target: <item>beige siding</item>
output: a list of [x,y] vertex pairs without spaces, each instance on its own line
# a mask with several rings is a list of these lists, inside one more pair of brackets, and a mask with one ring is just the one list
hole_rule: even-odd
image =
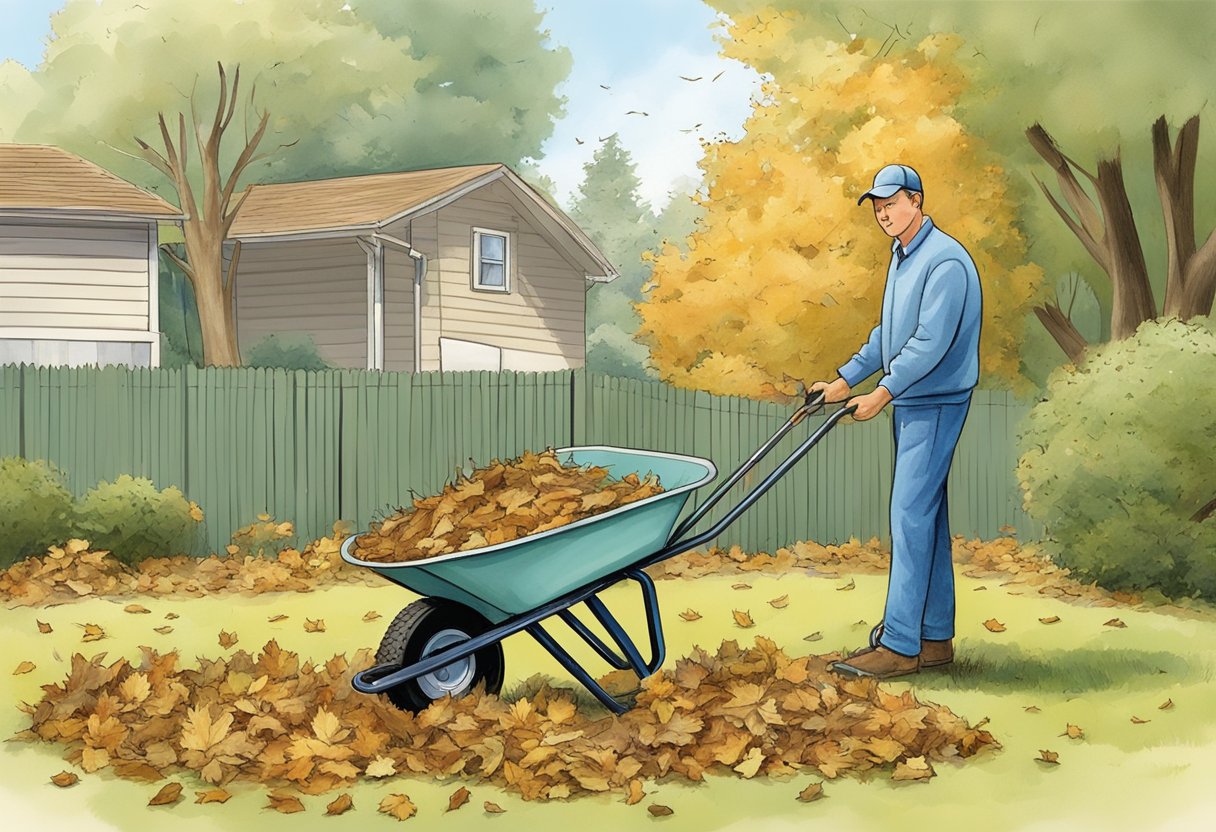
[[0,326],[84,327],[82,328],[149,330],[149,228],[148,224],[98,223],[93,225],[0,220]]
[[[583,366],[585,358],[585,273],[566,259],[517,207],[503,182],[493,182],[412,223],[410,242],[431,259],[422,309],[423,329],[422,370],[439,369],[439,336],[460,339],[547,356],[547,362],[569,367]],[[474,226],[507,232],[510,238],[510,293],[473,290],[471,256]]]
[[367,257],[354,239],[347,239],[243,244],[239,261],[236,294],[238,339],[243,350],[269,334],[305,333],[313,338],[323,359],[334,366],[344,368],[365,368],[367,364]]

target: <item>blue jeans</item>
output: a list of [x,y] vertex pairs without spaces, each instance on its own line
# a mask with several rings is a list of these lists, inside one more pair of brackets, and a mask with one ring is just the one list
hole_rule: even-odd
[[960,404],[893,406],[895,460],[890,509],[892,555],[881,645],[908,657],[920,654],[920,640],[947,640],[954,636],[955,596],[947,501],[947,478],[954,451],[969,408],[970,398]]

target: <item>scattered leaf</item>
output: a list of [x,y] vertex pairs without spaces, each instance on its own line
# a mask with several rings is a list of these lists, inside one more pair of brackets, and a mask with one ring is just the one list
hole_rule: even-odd
[[699,620],[702,616],[697,612],[690,608],[680,613],[680,617],[686,621],[692,621]]
[[1105,622],[1104,621],[1104,626],[1108,626],[1118,628],[1126,628],[1127,625],[1119,618],[1113,618]]
[[131,604],[124,607],[124,612],[134,614],[150,614],[151,611],[147,608],[138,604]]
[[1066,734],[1069,738],[1076,739],[1084,738],[1084,730],[1079,726],[1071,724],[1067,724],[1066,731],[1059,735],[1064,737]]
[[383,799],[379,805],[379,812],[384,813],[403,821],[414,815],[417,807],[412,803],[407,795],[401,794],[390,794]]
[[153,628],[155,632],[166,635],[173,632],[174,628],[169,625],[162,626]]
[[1050,750],[1042,749],[1040,751],[1040,757],[1036,759],[1042,762],[1052,764],[1059,764],[1059,757],[1058,753]]
[[177,782],[170,782],[163,787],[149,800],[148,805],[152,806],[171,805],[176,803],[181,800],[182,784]]
[[300,800],[296,796],[287,794],[271,792],[268,796],[268,807],[285,814],[291,814],[305,811],[305,808]]
[[733,616],[738,626],[746,628],[751,627],[755,624],[748,611],[733,610]]
[[36,621],[36,623],[40,633],[44,634],[48,634],[53,631],[52,626],[48,623],[40,621]]
[[271,616],[267,619],[269,623],[276,623],[285,620],[289,617],[285,614],[278,614]]
[[1042,617],[1038,619],[1042,624],[1048,624],[1046,625],[1057,623],[1061,620],[1059,616]]
[[736,583],[732,585],[732,589],[739,590],[743,590],[752,588],[750,584],[744,583]]
[[497,804],[486,800],[483,805],[485,812],[495,814],[503,813],[506,811]]
[[1024,710],[1028,713],[1039,713],[1040,709],[1038,706],[1032,705],[1030,706],[1024,706]]
[[340,815],[353,808],[353,799],[349,793],[343,793],[327,805],[325,814],[329,816]]
[[788,594],[769,600],[769,604],[774,608],[781,609],[788,606]]
[[234,632],[220,631],[218,638],[218,642],[222,648],[228,649],[234,646],[238,641],[238,635]]
[[21,675],[26,674],[34,670],[36,666],[34,663],[27,660],[19,663],[13,671],[12,675]]
[[984,627],[992,632],[997,633],[1006,631],[1005,625],[994,618],[984,621]]
[[835,588],[838,591],[850,591],[855,589],[855,580],[851,578],[850,579],[847,584]]
[[651,815],[656,817],[663,816],[668,816],[674,814],[673,810],[668,806],[660,804],[650,804],[648,807],[648,811]]
[[1130,721],[1134,724],[1145,724],[1151,721],[1151,720],[1142,719],[1137,716],[1133,715]]
[[362,620],[366,622],[374,621],[382,617],[381,614],[374,610],[370,610],[363,615]]
[[989,587],[985,586],[980,586],[973,588],[973,591],[987,591]]
[[448,811],[453,811],[459,808],[468,802],[470,795],[469,791],[464,786],[460,786],[449,798],[449,802]]
[[178,613],[172,612],[167,612],[164,617],[167,620],[172,620],[176,619],[180,617]]
[[634,805],[641,801],[646,793],[643,789],[643,785],[640,779],[634,778],[629,782],[628,791],[625,801],[628,805]]
[[91,624],[76,625],[82,627],[84,631],[81,641],[88,642],[97,641],[106,637],[105,631],[99,625]]
[[65,770],[55,775],[50,778],[52,783],[62,788],[71,786],[78,782],[79,778],[76,774]]
[[822,631],[817,631],[808,635],[803,638],[804,641],[813,642],[818,641],[823,639]]
[[924,755],[909,758],[904,761],[897,762],[894,772],[891,779],[896,781],[917,780],[926,780],[934,776],[935,772]]
[[810,802],[821,799],[824,795],[822,783],[810,783],[803,790],[799,792],[797,799],[803,802]]
[[231,794],[227,790],[220,788],[196,792],[196,804],[224,803],[231,798]]
[[323,619],[317,619],[315,620],[306,618],[304,625],[304,632],[325,632],[326,626]]
[[1164,710],[1172,709],[1174,705],[1171,697],[1157,707],[1159,708],[1157,709]]

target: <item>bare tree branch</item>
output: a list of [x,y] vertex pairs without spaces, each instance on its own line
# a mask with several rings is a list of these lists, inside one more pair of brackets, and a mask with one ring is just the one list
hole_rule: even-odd
[[170,258],[187,277],[193,281],[194,277],[194,271],[188,262],[179,257],[168,245],[161,245],[160,250]]

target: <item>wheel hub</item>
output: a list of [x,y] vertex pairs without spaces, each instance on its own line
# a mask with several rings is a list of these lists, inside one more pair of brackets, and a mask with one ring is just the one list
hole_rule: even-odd
[[[437,699],[449,694],[454,696],[469,688],[476,673],[476,659],[474,654],[463,659],[453,662],[430,673],[417,678],[418,687],[430,698]],[[421,655],[424,658],[454,645],[468,640],[470,636],[459,629],[449,628],[435,633],[424,645]]]

